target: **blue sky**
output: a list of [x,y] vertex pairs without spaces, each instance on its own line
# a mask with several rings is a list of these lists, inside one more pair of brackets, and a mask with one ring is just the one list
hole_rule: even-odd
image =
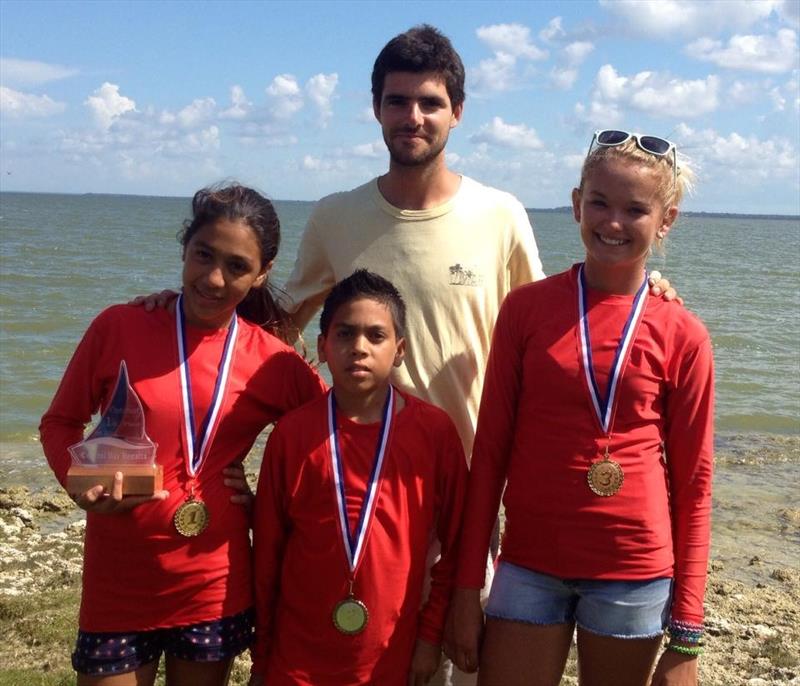
[[392,36],[420,22],[432,23],[451,38],[467,69],[467,98],[463,121],[450,137],[447,160],[453,169],[516,194],[528,208],[566,205],[594,129],[620,128],[665,136],[677,143],[699,169],[698,187],[686,210],[800,214],[800,3],[795,0],[613,0],[558,2],[223,2],[0,2],[0,184],[1,190],[189,195],[202,185],[233,177],[280,199],[315,200],[328,193],[353,187],[386,170],[388,158],[371,111],[370,72],[377,53]]

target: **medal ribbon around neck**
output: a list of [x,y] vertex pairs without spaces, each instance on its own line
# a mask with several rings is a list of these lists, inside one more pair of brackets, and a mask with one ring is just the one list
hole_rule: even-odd
[[618,384],[622,377],[630,348],[644,313],[647,299],[647,288],[648,276],[646,270],[643,282],[635,296],[618,345],[610,372],[605,398],[601,398],[596,380],[592,361],[590,332],[588,318],[586,284],[583,263],[578,269],[578,305],[581,358],[593,407],[603,433],[608,437],[613,424]]
[[196,434],[187,350],[185,316],[183,305],[183,295],[179,295],[176,307],[176,325],[183,412],[184,435],[187,452],[187,472],[192,478],[198,473],[210,449],[211,438],[216,428],[227,382],[238,330],[238,318],[234,311],[228,330],[218,368],[217,377],[209,408]]
[[376,504],[382,470],[387,450],[395,403],[393,388],[390,384],[382,415],[382,420],[375,455],[364,498],[361,507],[355,532],[351,536],[346,506],[345,487],[341,448],[339,442],[336,418],[336,406],[333,390],[329,391],[328,400],[329,441],[333,474],[341,532],[350,573],[353,577],[361,558]]

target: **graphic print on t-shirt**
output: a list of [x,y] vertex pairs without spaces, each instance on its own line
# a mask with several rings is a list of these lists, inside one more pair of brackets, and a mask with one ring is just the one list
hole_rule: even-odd
[[449,267],[449,284],[459,286],[482,287],[484,280],[484,275],[479,270],[477,265],[464,265],[457,263]]

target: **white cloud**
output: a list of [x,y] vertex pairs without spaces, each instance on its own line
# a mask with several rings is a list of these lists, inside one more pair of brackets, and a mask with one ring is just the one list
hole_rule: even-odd
[[289,74],[283,74],[275,77],[271,83],[266,89],[266,93],[270,98],[272,102],[271,112],[277,119],[288,119],[303,107],[303,99],[302,92],[295,77]]
[[193,132],[187,135],[184,139],[182,152],[207,152],[220,149],[220,142],[219,129],[215,124],[207,128],[197,132]]
[[516,84],[516,60],[511,54],[499,53],[492,58],[481,61],[478,67],[470,71],[470,80],[474,89],[479,92],[501,92],[513,89]]
[[634,108],[655,115],[661,113],[666,115],[692,117],[701,115],[716,110],[718,106],[719,79],[715,76],[710,76],[706,79],[688,80],[672,79],[661,85],[657,79],[651,79],[639,90],[631,94],[629,102]]
[[496,24],[498,25],[483,26],[479,27],[476,32],[479,39],[486,44],[496,53],[501,53],[533,60],[539,60],[546,59],[548,55],[547,51],[542,50],[531,42],[529,28],[520,24]]
[[594,125],[607,126],[618,122],[622,109],[631,109],[657,117],[693,118],[716,110],[719,103],[720,80],[712,74],[705,79],[683,80],[668,75],[645,71],[629,76],[619,75],[612,65],[605,64],[597,73],[590,106],[577,105],[575,111],[579,119]]
[[587,41],[576,41],[567,45],[564,50],[565,61],[569,64],[575,66],[582,64],[585,59],[594,49],[594,44]]
[[504,122],[501,117],[496,116],[488,123],[483,125],[478,132],[470,136],[470,141],[474,143],[484,143],[505,148],[520,149],[538,149],[543,147],[542,143],[534,129],[529,128],[523,124],[511,124]]
[[778,137],[762,139],[733,132],[726,136],[719,133],[712,129],[696,130],[685,124],[680,124],[673,137],[682,149],[686,150],[692,159],[701,162],[706,183],[712,183],[719,177],[735,177],[741,182],[774,178],[796,178],[799,163],[796,146],[790,141]]
[[309,155],[305,155],[301,162],[301,168],[307,171],[318,172],[345,171],[347,166],[344,160],[340,159],[335,159],[316,157]]
[[562,17],[558,16],[552,19],[544,29],[540,31],[539,36],[542,41],[549,43],[554,42],[565,37],[566,33],[562,27]]
[[519,73],[518,62],[523,61],[538,61],[548,58],[548,52],[539,48],[531,41],[529,28],[520,24],[498,24],[479,27],[476,32],[479,39],[493,51],[493,56],[480,62],[478,67],[470,69],[468,73],[470,88],[479,94],[512,90],[521,86],[525,77]]
[[363,108],[357,116],[357,120],[362,123],[374,124],[375,120],[374,108],[370,105]]
[[248,100],[242,87],[238,85],[233,85],[230,90],[231,96],[231,107],[221,112],[220,117],[224,119],[231,119],[238,120],[245,119],[252,112],[253,106],[252,102]]
[[777,10],[778,15],[786,22],[796,28],[800,28],[800,3],[795,0],[784,0],[780,7]]
[[800,111],[800,70],[795,70],[790,80],[786,82],[784,89],[790,99],[793,103],[793,108],[796,113]]
[[299,95],[300,91],[296,78],[291,73],[274,76],[273,80],[266,90],[269,95],[279,97],[292,96]]
[[76,69],[56,64],[52,64],[36,61],[0,57],[0,80],[3,84],[26,85],[36,85],[75,76],[80,72]]
[[778,87],[774,87],[774,88],[770,90],[770,97],[773,103],[775,111],[784,111],[786,108],[786,100]]
[[587,41],[575,41],[564,47],[559,57],[560,65],[553,68],[550,73],[550,82],[553,87],[560,90],[569,90],[574,84],[578,76],[578,68],[586,58],[594,49],[594,44]]
[[298,137],[279,124],[272,122],[250,121],[243,121],[237,137],[243,142],[248,143],[255,143],[269,147],[286,147],[298,144]]
[[795,70],[790,78],[784,84],[775,84],[769,80],[764,87],[767,92],[767,96],[772,101],[774,111],[781,112],[791,112],[796,113],[800,112],[800,70]]
[[327,125],[327,121],[332,117],[332,101],[338,82],[338,73],[327,74],[319,73],[308,80],[305,87],[306,92],[309,98],[317,108],[320,114],[320,123],[323,127]]
[[176,118],[178,123],[184,128],[194,128],[212,119],[216,112],[216,103],[214,99],[210,97],[195,99],[191,104],[185,107],[178,112]]
[[102,86],[95,90],[93,95],[89,96],[84,104],[88,106],[100,128],[105,130],[109,129],[116,119],[127,112],[135,111],[136,106],[133,100],[119,94],[119,85],[104,82]]
[[357,145],[352,148],[352,152],[353,156],[357,157],[374,159],[384,157],[386,153],[385,144],[381,138],[369,143]]
[[46,95],[38,95],[17,91],[5,86],[0,86],[0,113],[11,118],[47,117],[64,111],[67,106],[63,103],[55,101]]
[[[782,0],[727,0],[723,3],[704,0],[600,0],[601,7],[615,15],[627,25],[629,29],[638,34],[645,34],[653,38],[669,39],[682,35],[708,35],[727,30],[743,30],[768,17],[774,12],[783,12],[786,3]],[[789,4],[797,0],[788,0]]]
[[592,100],[588,106],[581,103],[577,103],[574,109],[574,113],[577,119],[581,124],[581,132],[585,129],[584,123],[596,127],[607,128],[620,125],[624,119],[619,107],[616,102],[610,101]]
[[574,84],[578,76],[578,70],[570,67],[554,67],[550,73],[550,83],[556,88],[560,90],[569,90]]
[[727,100],[733,104],[749,104],[757,101],[761,95],[761,88],[758,83],[750,82],[745,82],[737,80],[732,83],[729,88]]
[[702,38],[688,45],[686,51],[689,56],[702,61],[708,61],[725,68],[766,73],[780,73],[789,71],[797,67],[798,59],[797,33],[790,29],[780,29],[775,36],[765,35],[733,35],[725,46],[721,41],[706,38]]

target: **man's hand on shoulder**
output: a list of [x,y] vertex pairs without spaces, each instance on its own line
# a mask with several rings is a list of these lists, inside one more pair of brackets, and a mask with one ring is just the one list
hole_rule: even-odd
[[152,293],[148,295],[144,295],[136,296],[126,304],[137,306],[142,306],[149,312],[157,308],[166,308],[171,309],[179,293],[169,289],[165,289],[158,293]]
[[676,290],[670,284],[669,280],[663,277],[659,271],[653,269],[649,274],[650,293],[655,296],[661,296],[664,300],[669,301],[674,300],[683,306],[684,299],[678,295]]

